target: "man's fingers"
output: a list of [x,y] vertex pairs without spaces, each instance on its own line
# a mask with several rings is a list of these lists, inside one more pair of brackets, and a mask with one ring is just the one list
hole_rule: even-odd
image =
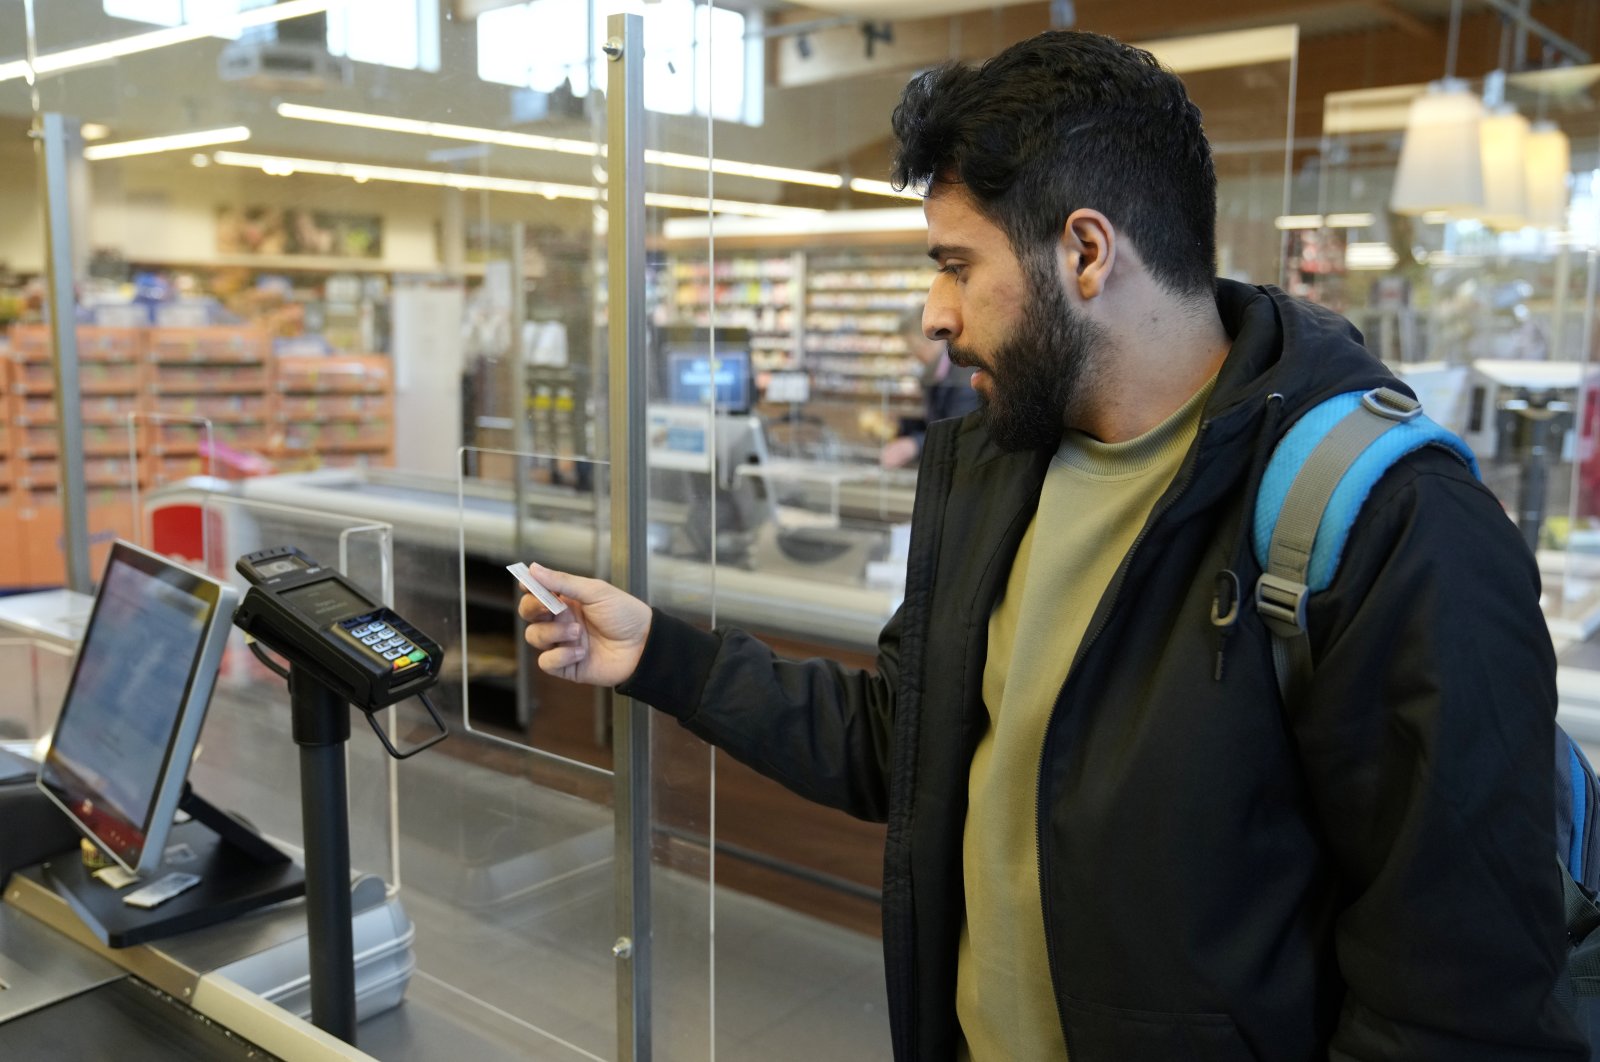
[[542,652],[538,658],[539,667],[545,672],[567,678],[576,678],[572,673],[562,675],[564,669],[574,668],[586,658],[587,652],[582,645],[565,645]]
[[529,644],[538,649],[545,649],[564,644],[578,642],[582,631],[577,623],[569,621],[564,617],[543,622],[529,622],[525,636]]

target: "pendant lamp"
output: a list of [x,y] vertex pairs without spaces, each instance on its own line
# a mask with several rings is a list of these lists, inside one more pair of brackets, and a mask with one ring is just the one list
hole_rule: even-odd
[[1483,172],[1484,205],[1478,216],[1488,226],[1499,229],[1519,229],[1527,223],[1527,168],[1524,157],[1530,127],[1528,121],[1512,107],[1503,104],[1492,109],[1482,120],[1479,131]]
[[1479,138],[1484,109],[1478,97],[1460,79],[1449,78],[1429,84],[1427,91],[1411,103],[1390,209],[1399,214],[1415,215],[1427,212],[1443,212],[1453,217],[1473,217],[1482,213],[1484,206],[1483,156]]
[[1529,224],[1544,228],[1565,229],[1568,200],[1568,177],[1570,169],[1570,143],[1568,137],[1553,122],[1541,121],[1533,126],[1527,138],[1525,150],[1526,168],[1527,220]]

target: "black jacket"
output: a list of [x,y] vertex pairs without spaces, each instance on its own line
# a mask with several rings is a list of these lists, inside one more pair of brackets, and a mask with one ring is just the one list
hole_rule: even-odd
[[[1306,701],[1286,708],[1276,692],[1268,635],[1251,606],[1225,639],[1210,620],[1218,573],[1231,569],[1249,591],[1259,571],[1247,548],[1247,509],[1270,447],[1302,412],[1333,393],[1397,384],[1345,320],[1273,290],[1219,281],[1218,303],[1233,342],[1191,450],[1104,594],[1053,711],[1038,777],[1039,863],[1052,978],[1072,1062],[1370,1059],[1504,1060],[1587,1057],[1552,992],[1565,950],[1553,825],[1554,656],[1540,611],[1538,571],[1496,499],[1448,454],[1424,449],[1395,466],[1366,502],[1333,586],[1312,602],[1309,624],[1317,673]],[[739,631],[702,632],[658,612],[642,663],[623,691],[674,714],[691,730],[807,797],[889,825],[885,858],[884,941],[895,1056],[903,1061],[952,1059],[959,1033],[954,1006],[968,764],[985,720],[980,696],[989,616],[1036,505],[1049,454],[1002,453],[971,417],[934,426],[921,464],[905,600],[881,636],[877,671],[861,673],[824,660],[785,663]]]

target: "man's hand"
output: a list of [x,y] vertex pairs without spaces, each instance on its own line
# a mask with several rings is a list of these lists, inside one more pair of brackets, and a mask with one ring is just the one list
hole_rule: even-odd
[[638,666],[651,625],[652,611],[647,604],[603,581],[558,572],[529,562],[531,574],[569,606],[561,615],[553,615],[525,589],[518,607],[519,616],[529,623],[525,636],[529,644],[541,652],[537,661],[542,671],[570,681],[612,687],[631,677]]
[[903,468],[915,462],[919,455],[920,448],[916,439],[908,436],[902,436],[894,439],[884,446],[880,455],[880,466],[887,469]]

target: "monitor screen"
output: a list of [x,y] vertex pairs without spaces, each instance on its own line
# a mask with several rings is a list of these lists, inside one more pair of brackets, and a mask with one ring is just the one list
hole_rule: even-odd
[[238,594],[232,588],[120,541],[113,545],[39,779],[42,788],[102,850],[131,872],[146,872],[158,866],[215,680]]
[[669,400],[672,404],[705,406],[714,399],[716,410],[720,412],[743,412],[751,407],[750,357],[747,349],[718,347],[714,366],[710,353],[703,347],[696,351],[674,351],[669,348],[666,352],[669,370]]

